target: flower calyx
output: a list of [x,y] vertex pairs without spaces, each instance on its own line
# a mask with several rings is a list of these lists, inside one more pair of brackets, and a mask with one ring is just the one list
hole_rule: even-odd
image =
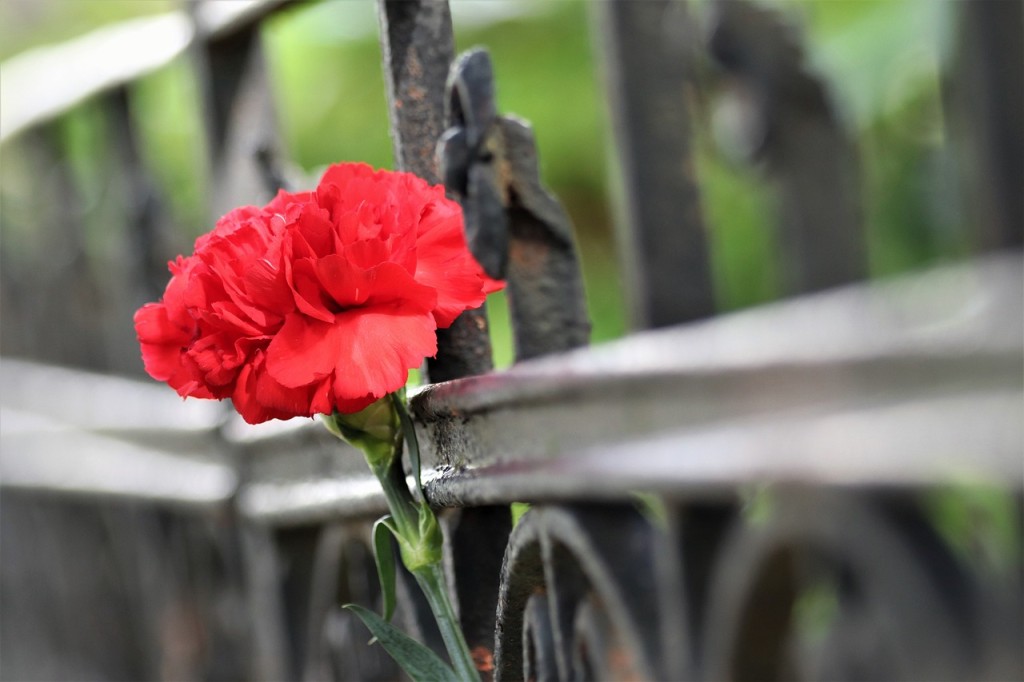
[[335,413],[321,416],[323,423],[330,432],[363,452],[369,465],[376,471],[387,471],[396,457],[400,455],[402,448],[402,431],[399,416],[390,397],[385,396],[358,412],[350,414]]
[[403,562],[407,569],[414,573],[420,570],[439,565],[442,560],[443,552],[443,535],[437,518],[426,502],[421,502],[418,508],[418,527],[413,537],[398,537],[399,547]]

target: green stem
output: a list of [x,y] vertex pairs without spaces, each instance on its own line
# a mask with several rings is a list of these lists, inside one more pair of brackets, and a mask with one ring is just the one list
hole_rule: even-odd
[[[467,682],[477,682],[480,677],[466,643],[453,607],[449,598],[442,563],[436,562],[413,571],[434,615],[456,673]],[[403,470],[400,457],[393,457],[388,467],[375,467],[369,458],[370,467],[380,483],[399,533],[413,544],[417,543],[420,533],[419,515],[421,511],[409,490]]]
[[409,491],[406,481],[400,457],[395,456],[387,467],[375,467],[368,457],[368,464],[380,483],[396,525],[403,537],[411,538],[416,536],[418,532],[418,506]]
[[480,675],[473,660],[459,623],[449,598],[443,568],[440,562],[413,572],[434,614],[454,668],[459,677],[467,682],[479,682]]

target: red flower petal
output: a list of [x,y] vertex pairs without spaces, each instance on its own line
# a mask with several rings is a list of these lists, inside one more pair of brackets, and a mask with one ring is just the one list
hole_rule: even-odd
[[341,310],[370,305],[379,305],[395,302],[401,304],[405,310],[428,312],[434,307],[437,297],[435,290],[418,282],[403,268],[396,263],[385,262],[366,270],[355,268],[341,255],[332,255],[319,260],[316,265],[319,282]]
[[434,229],[421,235],[417,245],[418,253],[416,276],[417,281],[437,289],[437,300],[434,315],[439,328],[446,328],[465,310],[478,307],[484,302],[489,287],[484,286],[494,283],[483,272],[481,268],[469,252],[462,230],[461,217],[455,216],[448,220],[435,223]]
[[340,164],[329,168],[315,192],[280,193],[263,208],[250,206],[231,211],[195,243],[195,254],[169,264],[172,275],[161,303],[144,306],[136,315],[135,324],[147,372],[184,395],[211,398],[231,397],[243,418],[250,422],[336,411],[355,412],[405,383],[409,369],[436,352],[436,327],[448,325],[460,312],[478,305],[501,284],[487,278],[467,251],[459,206],[445,198],[443,191],[410,174],[376,171],[363,164]]
[[286,419],[301,413],[292,412],[276,408],[261,400],[260,387],[260,376],[266,374],[263,355],[261,351],[254,357],[253,362],[244,366],[239,374],[234,392],[231,394],[232,404],[246,422],[252,424],[257,424],[273,419]]
[[338,314],[330,324],[295,314],[289,316],[267,350],[267,368],[276,381],[287,387],[298,387],[320,380],[334,372],[334,394],[338,399],[349,400],[371,395],[378,398],[405,385],[409,368],[417,366],[424,358],[436,354],[436,327],[430,314],[381,307],[354,310]]
[[172,322],[169,317],[167,306],[162,303],[148,303],[141,308],[134,314],[134,323],[137,336],[140,342],[150,344],[172,344],[185,345],[191,341],[194,333],[193,329],[185,328]]
[[213,398],[212,392],[202,384],[202,372],[185,354],[186,347],[192,342],[197,331],[193,320],[189,319],[189,324],[177,324],[170,316],[172,310],[162,303],[144,305],[135,313],[134,322],[145,370],[155,379],[166,382],[183,396],[189,395],[204,398]]
[[384,309],[367,309],[339,315],[333,329],[339,338],[339,353],[335,371],[334,394],[341,400],[357,399],[367,394],[379,398],[404,386],[408,378],[408,370],[419,365],[425,357],[433,357],[437,351],[436,325],[430,315],[407,315]]

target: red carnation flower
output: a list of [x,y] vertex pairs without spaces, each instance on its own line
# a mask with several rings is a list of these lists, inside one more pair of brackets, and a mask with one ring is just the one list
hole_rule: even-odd
[[147,304],[135,313],[135,326],[147,373],[187,396],[231,400],[248,423],[333,412],[353,413],[405,385],[409,370],[436,353],[436,329],[449,326],[462,311],[480,306],[488,294],[504,285],[488,278],[467,250],[460,207],[445,197],[443,191],[408,173],[376,171],[364,164],[337,164],[328,169],[315,192],[281,193],[265,207],[239,207],[219,220],[212,232],[196,240],[194,255],[170,263],[171,278],[161,302]]

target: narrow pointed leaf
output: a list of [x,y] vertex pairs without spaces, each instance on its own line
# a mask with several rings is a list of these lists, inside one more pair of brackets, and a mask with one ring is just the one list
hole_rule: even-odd
[[400,425],[408,448],[411,469],[417,488],[421,495],[425,495],[421,478],[421,461],[418,441],[412,421],[404,401],[404,390],[400,396],[397,392],[390,394],[399,416]]
[[386,515],[375,523],[373,529],[373,541],[375,561],[381,588],[383,600],[383,617],[385,621],[390,621],[393,615],[396,603],[396,564],[392,542],[393,530],[390,525],[391,517]]
[[343,607],[357,615],[395,661],[416,682],[459,682],[455,672],[431,650],[414,640],[394,626],[384,620],[374,612],[359,605],[348,604]]

